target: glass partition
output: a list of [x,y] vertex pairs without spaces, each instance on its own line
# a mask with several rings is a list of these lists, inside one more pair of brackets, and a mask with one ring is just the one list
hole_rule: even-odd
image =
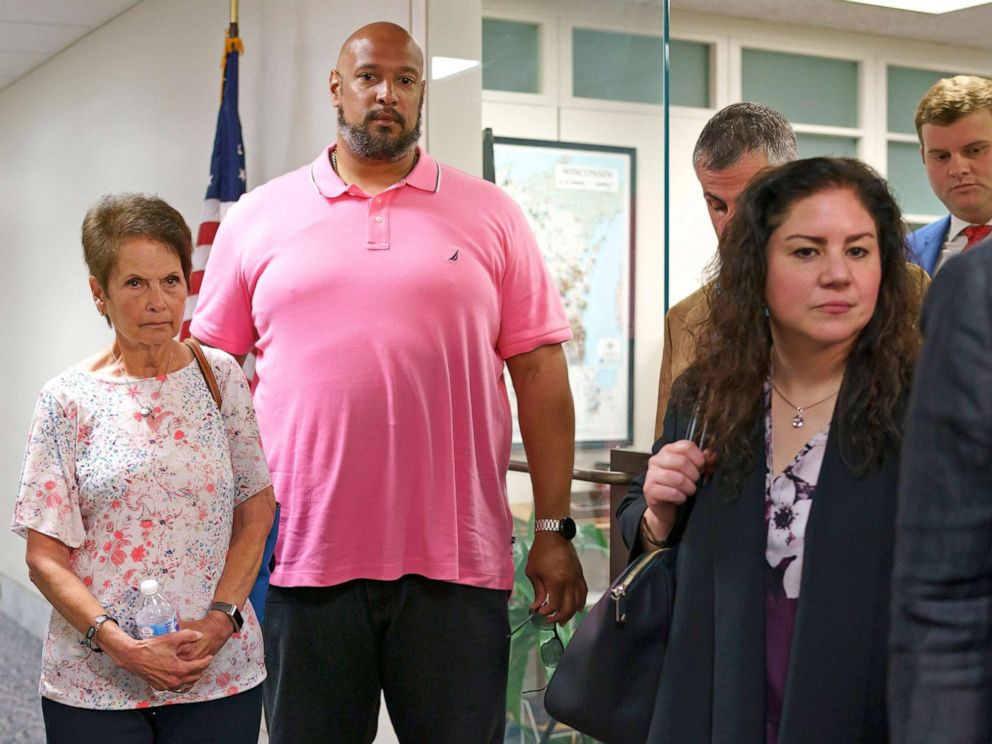
[[[700,287],[717,243],[692,164],[692,152],[702,127],[716,111],[736,101],[753,100],[780,110],[797,132],[800,156],[829,155],[861,158],[888,177],[910,224],[924,224],[946,213],[929,189],[912,120],[916,102],[933,81],[954,71],[992,74],[992,56],[983,52],[881,35],[867,23],[844,30],[782,23],[777,18],[743,19],[677,8],[670,18],[667,0],[425,0],[429,11],[425,23],[432,69],[428,100],[428,146],[436,156],[470,172],[487,174],[519,203],[532,226],[565,303],[575,338],[565,346],[577,418],[576,469],[605,471],[618,447],[646,453],[653,442],[666,309]],[[544,638],[529,629],[514,639],[506,741],[577,740],[543,714],[540,689],[550,673],[537,659],[535,649]],[[580,526],[577,544],[594,602],[607,587],[610,575],[611,487],[584,476],[572,483],[572,512]],[[508,475],[509,502],[516,526],[517,581],[511,603],[513,620],[525,617],[531,589],[523,571],[531,534],[532,496],[528,474],[514,471]],[[528,460],[514,431],[513,456],[523,470]]]
[[[576,469],[609,470],[611,448],[630,447],[646,452],[652,445],[665,306],[664,143],[665,6],[660,2],[531,1],[481,3],[481,127],[492,132],[484,170],[523,207],[564,301],[574,338],[564,345],[576,410]],[[512,640],[509,684],[507,741],[569,740],[573,732],[546,718],[542,689],[552,671],[542,665],[537,650],[545,634],[525,624]],[[611,488],[582,473],[572,484],[572,514],[578,525],[576,544],[593,603],[607,589],[610,579]],[[508,477],[509,500],[515,523],[517,577],[510,602],[511,624],[519,625],[534,594],[523,569],[532,536],[533,500],[528,474],[512,471]],[[681,105],[707,105],[711,96],[711,46],[690,41],[680,44],[679,63],[686,76],[678,92]],[[528,460],[515,427],[512,458],[522,464]],[[577,620],[560,631],[567,642]],[[614,487],[614,502],[627,487]],[[513,405],[512,384],[505,379]]]

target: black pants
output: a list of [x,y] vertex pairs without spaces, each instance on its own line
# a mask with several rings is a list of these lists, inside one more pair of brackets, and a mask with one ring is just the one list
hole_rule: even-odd
[[460,585],[409,575],[394,581],[357,580],[331,587],[269,588],[264,629],[268,678],[265,684],[266,716],[271,744],[341,743],[366,744],[375,738],[381,691],[396,734],[402,744],[503,744],[505,721],[505,697],[509,648],[507,592]]
[[175,704],[131,710],[98,710],[73,707],[42,697],[42,709],[48,744],[178,744],[241,744],[257,742],[260,728],[262,701],[262,685],[228,697],[205,702]]

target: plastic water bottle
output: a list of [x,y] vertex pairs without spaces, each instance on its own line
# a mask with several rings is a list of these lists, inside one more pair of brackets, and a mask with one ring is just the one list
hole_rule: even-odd
[[158,581],[154,579],[146,579],[140,583],[139,588],[143,597],[143,603],[135,616],[135,620],[140,637],[144,639],[179,631],[178,615],[172,605],[161,595]]

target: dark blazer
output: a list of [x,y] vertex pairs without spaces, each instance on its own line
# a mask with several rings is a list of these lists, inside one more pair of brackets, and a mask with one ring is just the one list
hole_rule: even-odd
[[[803,577],[780,730],[779,744],[835,744],[887,742],[888,735],[885,699],[888,616],[898,456],[890,451],[881,466],[863,478],[856,477],[840,460],[836,422],[832,427],[806,532]],[[755,467],[743,482],[739,496],[732,500],[720,469],[699,492],[678,554],[676,603],[649,739],[654,744],[765,744],[765,674],[766,530],[764,519],[765,452],[762,422],[756,422],[752,439]],[[617,510],[626,543],[634,544],[645,505],[639,478]],[[685,417],[670,409],[663,436],[654,446],[654,452],[686,430]]]
[[907,236],[907,246],[910,252],[911,260],[924,268],[929,275],[933,276],[941,250],[947,239],[950,226],[951,216],[948,215],[919,229]]
[[935,278],[923,311],[924,342],[907,416],[899,498],[898,534],[895,558],[890,696],[894,740],[901,743],[986,744],[992,740],[992,243],[992,239],[949,261]]

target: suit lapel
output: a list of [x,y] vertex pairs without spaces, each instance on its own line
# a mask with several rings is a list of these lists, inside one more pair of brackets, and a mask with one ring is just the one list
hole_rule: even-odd
[[950,225],[950,214],[946,217],[921,229],[922,244],[920,247],[918,257],[920,264],[930,276],[933,276],[943,245],[946,241]]
[[[764,518],[765,454],[763,426],[758,425],[751,439],[755,466],[743,482],[739,496],[733,501],[724,500],[715,505],[714,556],[714,619],[713,742],[764,742],[765,613],[764,573],[765,535]],[[712,484],[712,497],[717,500],[731,492],[718,475]]]

